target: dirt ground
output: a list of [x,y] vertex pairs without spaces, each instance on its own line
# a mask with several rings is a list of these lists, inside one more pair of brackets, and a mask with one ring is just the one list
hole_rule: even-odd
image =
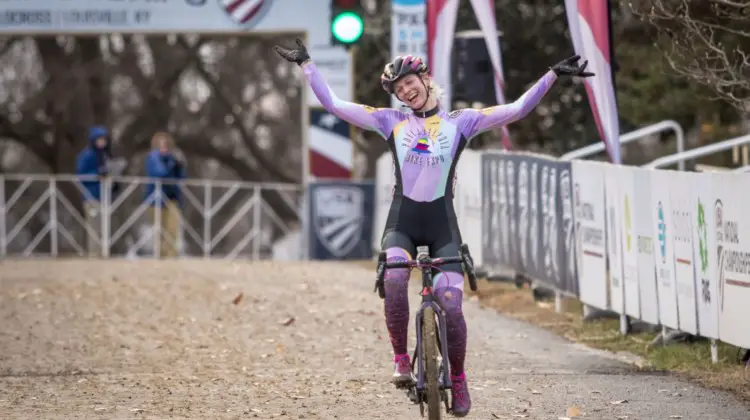
[[[419,419],[419,409],[387,383],[391,372],[391,354],[382,314],[382,301],[372,292],[373,272],[350,264],[200,261],[6,261],[0,262],[0,419],[110,419],[149,418],[240,419]],[[750,410],[730,395],[704,389],[670,376],[636,373],[630,366],[606,355],[569,342],[539,328],[503,317],[467,298],[465,311],[469,324],[468,374],[475,404],[470,419],[554,419],[572,417],[607,419],[750,419]]]

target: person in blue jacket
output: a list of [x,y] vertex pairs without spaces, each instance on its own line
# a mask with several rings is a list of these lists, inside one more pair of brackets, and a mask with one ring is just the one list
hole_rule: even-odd
[[[101,180],[110,175],[109,164],[112,159],[110,134],[106,128],[101,126],[92,126],[88,132],[88,146],[78,154],[76,162],[76,175],[85,176],[81,181],[83,188],[83,202],[86,221],[88,225],[86,240],[89,256],[100,256],[101,226],[101,205],[102,195]],[[90,179],[95,175],[97,179]]]
[[156,227],[156,206],[161,207],[160,223],[161,227],[161,234],[155,237],[155,244],[159,241],[159,257],[172,257],[177,256],[177,240],[180,226],[181,198],[180,184],[176,181],[185,178],[185,164],[174,154],[174,140],[167,132],[157,132],[152,138],[152,148],[146,158],[145,167],[147,177],[159,179],[164,182],[161,185],[161,198],[157,197],[155,183],[148,183],[146,193],[146,199],[151,208],[152,219]]

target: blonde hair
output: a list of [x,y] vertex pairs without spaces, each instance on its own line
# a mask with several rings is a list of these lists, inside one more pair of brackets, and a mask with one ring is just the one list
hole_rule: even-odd
[[444,97],[445,92],[443,88],[435,82],[430,75],[427,75],[427,81],[429,81],[428,91],[428,95],[436,99],[439,104]]
[[439,104],[443,100],[445,93],[444,89],[436,83],[432,81],[428,89],[429,95],[435,98]]
[[155,132],[151,139],[151,148],[160,148],[160,140],[165,139],[167,143],[169,149],[171,150],[175,148],[175,143],[173,137],[169,133],[163,131]]

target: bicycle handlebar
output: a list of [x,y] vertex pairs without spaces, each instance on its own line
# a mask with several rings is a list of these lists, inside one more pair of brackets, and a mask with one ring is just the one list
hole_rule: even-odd
[[454,257],[427,258],[405,261],[385,262],[385,268],[412,268],[425,266],[428,267],[438,267],[446,264],[459,263],[463,263],[463,258],[459,256]]
[[384,279],[385,269],[402,268],[427,268],[438,267],[446,264],[461,263],[462,267],[468,278],[471,291],[477,291],[477,286],[476,275],[474,270],[473,259],[471,258],[467,244],[461,244],[458,256],[430,258],[427,254],[419,254],[415,260],[387,262],[387,256],[384,251],[379,254],[375,288],[381,298],[385,298]]

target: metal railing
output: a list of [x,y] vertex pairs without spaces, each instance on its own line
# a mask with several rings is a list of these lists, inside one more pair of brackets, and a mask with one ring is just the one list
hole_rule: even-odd
[[[262,258],[269,254],[274,241],[288,233],[301,219],[303,187],[294,184],[260,183],[191,179],[176,181],[135,177],[113,177],[103,178],[68,175],[6,174],[0,177],[0,257],[65,256],[124,256],[132,258],[146,256],[201,256],[205,258]],[[166,198],[163,187],[171,185],[180,194],[179,200]]]
[[[685,152],[685,138],[683,129],[676,121],[670,120],[666,120],[655,124],[638,129],[620,136],[620,144],[622,145],[646,138],[651,135],[668,131],[674,131],[676,138],[676,148],[678,153]],[[607,150],[603,142],[598,142],[572,151],[565,154],[560,157],[561,160],[570,160],[584,158]],[[679,162],[679,169],[684,170],[684,162]]]
[[675,164],[679,164],[680,168],[684,168],[684,163],[689,160],[707,156],[720,152],[730,150],[736,147],[750,143],[750,134],[711,144],[659,158],[645,165],[646,168],[661,168]]

